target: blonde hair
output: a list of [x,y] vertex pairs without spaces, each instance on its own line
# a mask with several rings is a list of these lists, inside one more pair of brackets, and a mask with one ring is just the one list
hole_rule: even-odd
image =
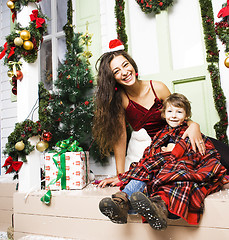
[[192,114],[191,112],[191,108],[190,101],[182,94],[178,93],[174,93],[167,97],[163,103],[163,107],[161,113],[161,115],[164,119],[165,113],[165,109],[166,111],[167,104],[170,104],[174,106],[175,107],[183,108],[184,109],[186,114],[186,118],[190,118]]

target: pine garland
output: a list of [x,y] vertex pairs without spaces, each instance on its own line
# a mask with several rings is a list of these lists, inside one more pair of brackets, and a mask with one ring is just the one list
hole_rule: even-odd
[[72,0],[68,0],[67,7],[68,5],[67,14],[67,22],[65,26],[64,25],[63,29],[65,33],[66,39],[66,44],[68,52],[71,51],[71,44],[73,40],[73,27],[72,23],[73,13],[72,4]]
[[18,1],[14,1],[14,7],[15,5],[14,9],[16,12],[20,12],[21,11],[23,6],[29,6],[27,5],[31,2],[32,3],[38,3],[43,0],[20,0]]
[[[28,141],[29,139],[30,138],[34,136],[41,135],[43,131],[41,128],[40,122],[34,122],[28,119],[24,121],[19,123],[15,123],[15,128],[13,132],[8,136],[8,141],[5,146],[3,153],[13,158],[13,161],[18,161],[19,157],[20,157],[23,162],[26,162],[26,156],[31,153],[34,149],[34,146]],[[15,144],[21,141],[25,144],[25,148],[21,151],[19,151],[15,148]]]
[[120,40],[123,44],[126,52],[127,50],[128,52],[128,43],[127,45],[128,38],[125,29],[126,25],[125,24],[125,16],[124,12],[125,6],[125,1],[123,0],[116,0],[115,5],[115,15],[117,20],[116,25],[116,29],[119,41]]
[[[36,61],[41,44],[43,40],[43,36],[47,30],[47,25],[45,21],[47,18],[41,11],[37,5],[37,9],[32,11],[30,15],[31,22],[30,20],[28,27],[23,28],[20,23],[16,23],[13,31],[6,37],[6,41],[3,47],[0,47],[1,54],[0,55],[0,59],[4,58],[4,65],[7,65],[9,69],[8,76],[12,78],[11,83],[13,86],[12,92],[16,95],[17,79],[17,75],[16,71],[21,69],[21,65],[20,59],[23,58],[26,62],[30,63],[34,63]],[[13,22],[16,17],[17,11],[21,11],[23,6],[27,6],[31,2],[36,3],[42,0],[32,0],[28,1],[14,1],[14,9],[11,9],[14,15]],[[27,39],[22,39],[21,32],[25,30],[28,31],[26,35],[31,37]],[[29,44],[29,49],[25,44]]]
[[[223,17],[221,21],[220,22],[216,22],[215,25],[215,31],[219,38],[223,45],[224,43],[225,47],[225,52],[228,53],[229,53],[229,15],[224,17]],[[226,3],[222,5],[222,10],[220,11],[224,10],[223,7],[224,9],[227,5],[227,3]]]
[[136,0],[136,1],[139,5],[142,11],[146,13],[147,14],[153,12],[156,14],[158,14],[162,11],[167,9],[168,8],[173,5],[173,0]]
[[220,121],[213,126],[215,130],[217,139],[227,144],[228,144],[228,140],[226,131],[228,126],[228,117],[226,109],[226,99],[224,95],[223,91],[221,87],[219,69],[218,65],[219,63],[219,56],[214,25],[214,18],[212,4],[211,0],[199,0],[201,11],[202,21],[205,38],[206,52],[207,53],[206,60],[209,63],[208,68],[209,73],[210,71],[210,76],[212,84],[213,92],[213,96],[215,104],[216,109],[219,115]]

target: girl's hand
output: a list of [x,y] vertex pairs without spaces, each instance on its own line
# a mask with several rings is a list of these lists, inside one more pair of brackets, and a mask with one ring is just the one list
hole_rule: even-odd
[[197,148],[201,154],[202,155],[204,155],[206,150],[205,146],[200,130],[199,124],[195,123],[196,122],[191,122],[188,128],[185,132],[182,137],[184,140],[187,137],[189,137],[192,147],[192,148],[196,153],[196,146]]
[[120,181],[117,176],[116,177],[108,178],[105,179],[101,181],[98,185],[98,187],[104,188],[107,184],[108,185],[114,186],[120,182]]

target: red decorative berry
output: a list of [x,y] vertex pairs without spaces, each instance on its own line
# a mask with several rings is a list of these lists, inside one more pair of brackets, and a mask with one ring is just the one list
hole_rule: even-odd
[[162,7],[163,6],[163,2],[160,2],[159,5],[160,6]]
[[52,134],[50,132],[47,132],[43,133],[43,140],[46,141],[50,141],[52,137]]
[[84,103],[86,106],[89,105],[89,101],[85,101]]

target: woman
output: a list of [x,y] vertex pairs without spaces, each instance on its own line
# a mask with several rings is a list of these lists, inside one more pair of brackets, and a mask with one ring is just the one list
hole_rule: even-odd
[[[98,71],[96,101],[96,108],[93,129],[94,136],[98,143],[104,155],[109,155],[110,151],[114,151],[117,174],[125,172],[125,160],[127,140],[126,127],[126,119],[135,131],[144,127],[152,139],[157,131],[161,130],[165,123],[161,117],[160,110],[162,107],[162,102],[171,94],[166,85],[158,81],[142,81],[138,79],[138,69],[135,61],[124,51],[124,47],[118,39],[110,41],[110,51],[103,54],[97,63],[100,62]],[[205,147],[202,138],[199,125],[191,121],[188,122],[189,127],[182,138],[189,136],[194,151],[196,151],[196,146],[201,154],[205,154]],[[98,186],[104,187],[108,184],[114,185],[119,182],[118,177],[104,179]]]

